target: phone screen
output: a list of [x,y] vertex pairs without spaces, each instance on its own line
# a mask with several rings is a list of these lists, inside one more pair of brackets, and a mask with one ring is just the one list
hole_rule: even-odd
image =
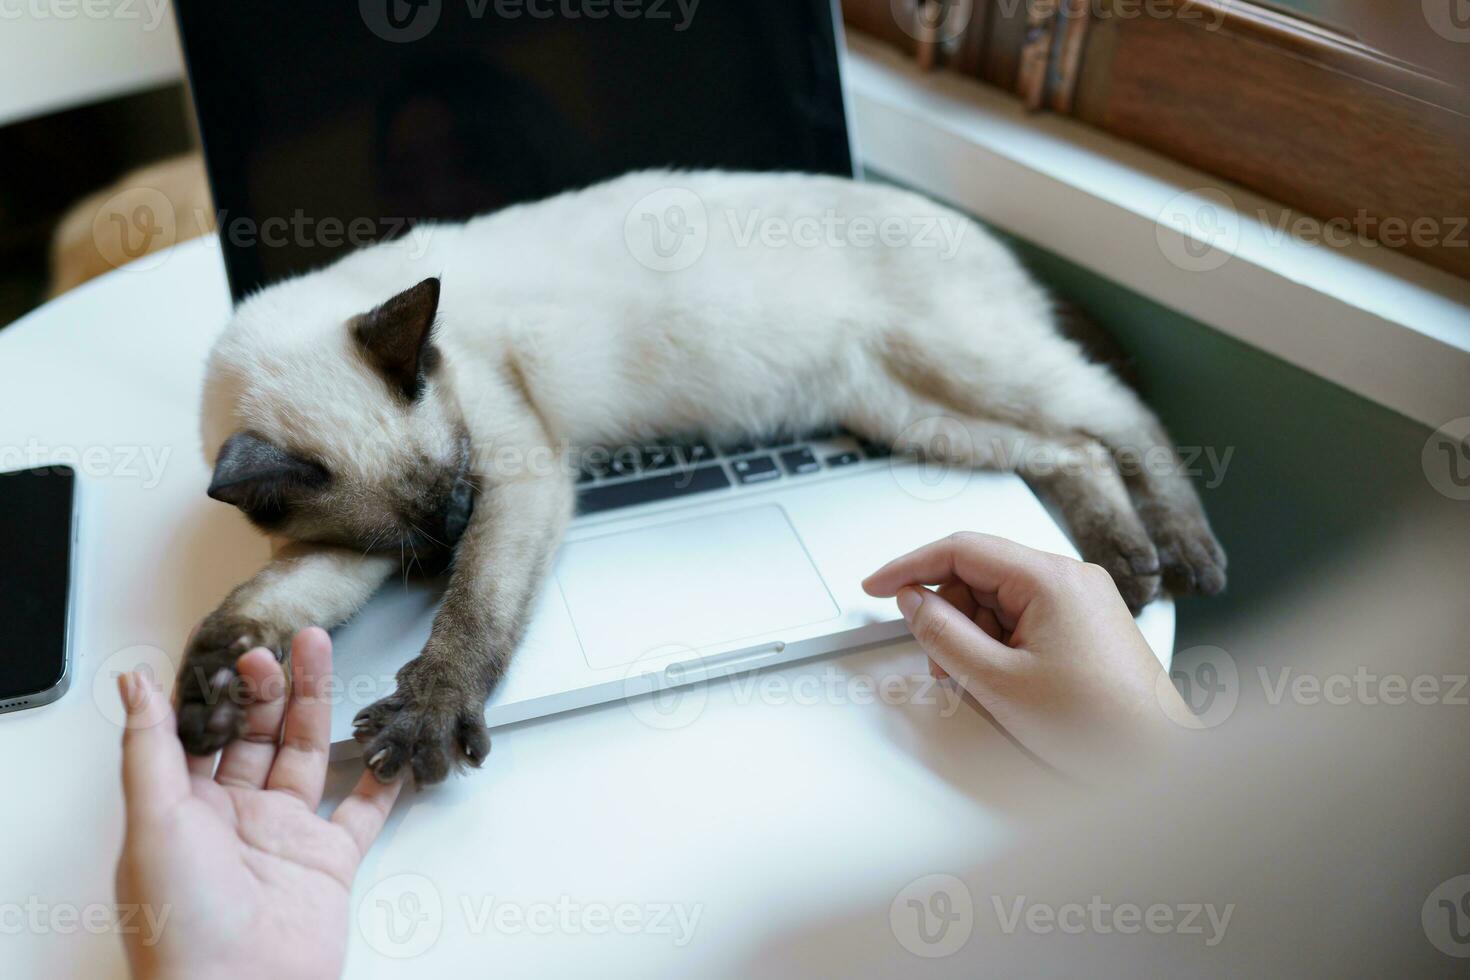
[[68,600],[72,551],[74,546],[75,474],[69,467],[57,466],[0,474],[0,621],[5,631],[0,658],[0,702],[45,692],[56,686],[65,674],[67,654]]

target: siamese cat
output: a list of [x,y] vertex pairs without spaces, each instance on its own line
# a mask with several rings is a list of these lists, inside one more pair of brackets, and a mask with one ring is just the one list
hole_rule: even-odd
[[1165,587],[1210,595],[1225,586],[1225,557],[1160,423],[1130,389],[1060,333],[1054,304],[999,241],[966,216],[896,188],[812,175],[648,171],[460,223],[419,226],[412,242],[383,242],[247,297],[211,351],[203,401],[203,442],[214,468],[209,497],[237,506],[260,530],[289,542],[206,618],[186,651],[177,688],[179,734],[189,752],[210,753],[241,733],[244,708],[223,694],[240,653],[261,644],[285,659],[295,630],[341,623],[406,562],[450,568],[448,588],[423,652],[398,672],[396,692],[362,711],[355,722],[367,765],[385,782],[407,772],[419,785],[440,781],[459,764],[479,765],[490,748],[482,708],[512,656],[573,507],[577,458],[586,447],[635,444],[688,432],[719,438],[840,425],[868,440],[961,465],[1015,470],[1055,505],[1084,559],[1106,567],[1135,611]]

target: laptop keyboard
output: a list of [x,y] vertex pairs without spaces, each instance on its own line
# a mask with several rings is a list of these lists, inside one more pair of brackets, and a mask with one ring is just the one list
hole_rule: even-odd
[[696,437],[671,441],[660,445],[609,450],[588,450],[577,481],[577,512],[582,515],[723,489],[766,485],[783,480],[792,480],[890,455],[889,449],[836,430],[801,435],[779,434],[721,445]]

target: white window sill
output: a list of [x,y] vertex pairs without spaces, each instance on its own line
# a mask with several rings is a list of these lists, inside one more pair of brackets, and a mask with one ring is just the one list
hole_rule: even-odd
[[[1331,245],[1296,239],[1288,232],[1301,217],[1259,196],[1063,117],[1027,114],[1008,95],[954,75],[921,73],[907,59],[863,37],[850,37],[845,72],[860,158],[872,170],[915,187],[1186,315],[1432,427],[1470,411],[1470,283],[1382,247],[1337,235]],[[1457,233],[1470,244],[1470,227]]]

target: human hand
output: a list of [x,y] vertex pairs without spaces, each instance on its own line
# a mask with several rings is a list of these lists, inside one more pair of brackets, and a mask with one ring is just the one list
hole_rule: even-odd
[[145,946],[139,934],[123,936],[134,978],[320,978],[340,975],[347,941],[349,898],[356,869],[382,827],[400,790],[400,783],[381,784],[368,772],[328,820],[318,816],[329,751],[330,703],[320,694],[331,668],[331,641],[323,630],[312,628],[298,632],[292,643],[294,684],[288,699],[284,674],[271,652],[259,647],[240,656],[237,666],[248,699],[244,734],[225,748],[215,771],[213,757],[186,756],[177,736],[173,709],[141,674],[124,674],[118,682],[128,716],[123,743],[123,776],[127,810],[126,836],[117,871],[117,901],[167,914],[154,944]]
[[990,535],[962,533],[926,545],[883,566],[862,583],[873,596],[894,596],[916,640],[929,656],[933,672],[953,678],[1007,731],[1036,756],[1064,772],[1091,778],[1136,763],[1136,754],[1159,746],[1194,719],[1148,646],[1108,573],[1100,567],[1042,552]]

